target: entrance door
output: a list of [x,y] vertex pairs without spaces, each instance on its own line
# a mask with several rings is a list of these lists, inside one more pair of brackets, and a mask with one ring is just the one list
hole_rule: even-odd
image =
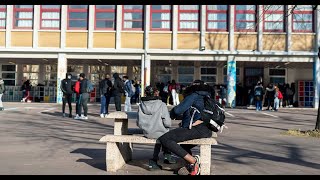
[[255,86],[259,80],[261,83],[263,79],[264,69],[262,68],[245,68],[245,74],[244,78],[245,82],[245,86],[249,87],[251,86]]

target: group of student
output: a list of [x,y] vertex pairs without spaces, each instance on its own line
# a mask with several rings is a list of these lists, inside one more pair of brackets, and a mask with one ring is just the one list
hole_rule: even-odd
[[[192,155],[191,149],[196,145],[180,145],[177,143],[193,139],[207,138],[212,136],[212,131],[208,127],[208,122],[202,120],[201,113],[204,109],[204,97],[209,96],[214,96],[215,93],[213,88],[200,80],[195,80],[192,85],[186,88],[183,101],[172,109],[169,112],[166,105],[159,96],[159,90],[155,87],[147,86],[145,90],[146,96],[141,98],[141,103],[138,110],[137,126],[143,130],[144,134],[147,138],[157,139],[157,142],[154,148],[153,158],[149,160],[149,170],[161,169],[161,167],[158,163],[161,146],[164,154],[164,163],[170,163],[168,164],[176,163],[175,159],[172,157],[171,153],[175,154],[186,161],[187,165],[178,170],[179,175],[200,175],[200,159],[199,155]],[[175,119],[182,115],[182,121],[179,125],[180,127],[170,130],[171,126],[171,120]]]

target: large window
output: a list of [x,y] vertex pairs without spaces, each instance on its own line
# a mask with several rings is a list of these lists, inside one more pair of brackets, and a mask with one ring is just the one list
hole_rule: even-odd
[[95,29],[98,30],[102,30],[100,29],[107,30],[105,29],[111,30],[115,30],[115,5],[96,5],[95,8]]
[[199,31],[199,16],[200,12],[199,9],[199,5],[179,5],[179,16],[178,14],[179,22],[179,30],[182,30]]
[[192,67],[180,67],[182,66],[178,67],[178,83],[181,83],[179,84],[187,86],[190,85],[194,80],[194,69],[193,65]]
[[263,12],[264,18],[264,31],[267,32],[284,32],[284,18],[285,20],[284,11],[284,6],[282,5],[264,5],[264,14]]
[[48,86],[56,86],[57,78],[57,65],[45,65],[46,70],[45,71],[46,75],[45,73],[45,84],[43,85]]
[[121,78],[125,75],[127,75],[127,66],[111,66],[111,72],[112,76],[114,73],[118,73]]
[[216,82],[217,69],[214,67],[201,67],[201,80],[210,85],[213,86]]
[[39,71],[39,65],[23,65],[23,77],[28,78],[26,79],[30,80],[32,86],[36,86],[38,85]]
[[227,31],[227,18],[228,6],[226,5],[207,5],[207,31]]
[[151,30],[165,30],[170,31],[171,29],[171,5],[151,5]]
[[0,68],[1,75],[0,76],[1,77],[3,78],[5,85],[10,86],[15,86],[16,74],[16,65],[1,65]]
[[256,31],[256,5],[236,5],[235,8],[235,31]]
[[72,29],[87,30],[88,28],[88,5],[69,5],[68,8],[68,29]]
[[143,30],[143,5],[123,5],[123,30]]
[[13,14],[14,12],[14,17],[13,26],[14,28],[25,29],[32,29],[33,25],[33,5],[14,5]]
[[40,28],[43,29],[60,29],[60,19],[61,5],[41,5],[41,21]]
[[163,84],[167,84],[168,81],[171,81],[172,71],[172,67],[170,66],[171,67],[165,66],[158,66],[158,74],[157,72],[158,79],[159,81],[165,83]]
[[6,27],[6,5],[0,5],[0,29],[2,29]]
[[292,21],[293,19],[293,27],[292,31],[295,32],[313,32],[313,10],[311,5],[297,5],[293,12],[293,16]]
[[89,78],[91,82],[95,85],[98,85],[100,80],[105,79],[106,70],[106,66],[94,65],[96,66],[89,66],[90,78]]

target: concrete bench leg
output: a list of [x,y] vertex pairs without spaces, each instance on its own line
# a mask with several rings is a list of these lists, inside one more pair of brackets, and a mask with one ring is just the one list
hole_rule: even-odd
[[129,143],[123,143],[107,142],[106,149],[106,170],[111,172],[115,172],[128,162],[128,161],[132,159],[132,149],[129,145]]
[[200,156],[201,166],[201,170],[200,174],[203,175],[210,175],[211,159],[211,145],[200,145]]

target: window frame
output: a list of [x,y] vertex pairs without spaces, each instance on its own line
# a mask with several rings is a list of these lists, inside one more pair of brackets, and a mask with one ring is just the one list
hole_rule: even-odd
[[[172,31],[172,20],[173,16],[172,18],[173,12],[172,14],[173,10],[172,12],[173,7],[172,5],[168,5],[170,6],[170,10],[165,10],[161,9],[161,10],[152,9],[152,6],[154,5],[150,5],[150,31]],[[152,25],[153,21],[152,17],[153,13],[170,13],[170,18],[169,22],[170,24],[170,28],[153,28]],[[157,20],[160,22],[168,22],[168,20]]]
[[5,21],[5,25],[4,26],[0,26],[0,29],[6,29],[7,23],[6,25],[7,11],[7,5],[2,5],[6,7],[2,8],[0,8],[0,12],[4,12],[5,14],[5,18],[0,18],[0,20],[4,20]]
[[[59,30],[61,29],[61,13],[62,5],[60,5],[60,9],[54,8],[46,9],[48,8],[43,8],[43,5],[40,5],[40,29],[47,30]],[[60,18],[58,19],[43,19],[42,17],[42,13],[45,12],[59,12],[60,15],[59,16]],[[59,26],[58,28],[54,27],[43,27],[42,24],[42,20],[59,20]]]
[[[196,67],[192,66],[179,65],[177,71],[178,69],[177,78],[176,82],[183,85],[190,85],[195,79],[195,75]],[[193,74],[181,73],[179,73],[179,69],[181,68],[193,68]],[[190,82],[184,81],[180,81],[180,76],[192,76],[193,78]]]
[[[272,10],[268,10],[264,11],[263,18],[263,32],[285,32],[286,21],[285,20],[285,5],[280,5],[283,6],[283,10],[275,10],[277,11]],[[266,25],[267,22],[282,22],[283,26],[283,28],[281,29],[273,29],[269,30],[265,29]],[[268,14],[282,14],[283,16],[284,17],[280,20],[282,21],[266,21],[266,15],[270,15]],[[263,5],[263,10],[264,8],[267,5]],[[274,6],[276,5],[271,5]]]
[[[116,14],[116,10],[117,6],[115,4],[114,7],[115,5],[114,9],[97,9],[97,5],[95,5],[94,20],[94,30],[116,30],[116,21],[117,19]],[[112,28],[98,28],[97,25],[97,20],[110,20],[108,19],[97,19],[97,13],[114,13],[114,17],[113,21],[114,23],[114,27]]]
[[[234,5],[234,32],[257,32],[257,20],[256,16],[258,7],[258,5],[253,5],[255,6],[255,10],[237,10],[237,5]],[[254,14],[255,20],[253,21],[238,21],[241,22],[253,22],[255,23],[255,27],[252,29],[237,29],[237,24],[236,26],[237,20],[237,14]]]
[[[212,86],[213,85],[217,84],[218,74],[218,68],[215,66],[200,66],[200,80],[202,80],[202,77],[213,77],[215,78],[215,82],[210,82],[206,81],[204,82]],[[215,69],[216,73],[214,74],[202,74],[201,71],[203,68],[206,69]]]
[[[145,9],[144,5],[141,5],[142,7],[141,11],[140,9],[125,9],[125,5],[122,5],[122,30],[129,31],[144,31],[144,26],[145,14],[144,16]],[[124,25],[125,20],[124,15],[126,13],[140,13],[140,12],[142,13],[142,17],[141,21],[142,23],[142,27],[140,28],[125,28]],[[131,22],[134,22],[132,19]],[[135,21],[137,21],[136,19]]]
[[[71,5],[68,5],[67,12],[67,30],[88,30],[89,22],[89,5],[85,5],[87,6],[87,9],[81,9],[77,8],[77,9],[70,8]],[[84,28],[75,27],[71,27],[69,26],[70,20],[85,20],[80,18],[74,19],[70,19],[70,13],[72,12],[86,12],[87,14],[87,19],[86,17],[87,22],[87,26]]]
[[[34,24],[33,26],[34,22],[34,5],[32,5],[32,8],[16,8],[17,5],[13,5],[13,23],[12,21],[13,25],[12,28],[15,29],[31,29],[32,31]],[[19,27],[15,25],[17,20],[28,20],[32,20],[32,24],[31,27]],[[29,18],[16,18],[15,15],[18,12],[32,12],[32,17],[31,19]]]
[[[292,24],[291,23],[292,28],[292,32],[295,33],[314,33],[315,31],[315,17],[314,12],[313,10],[309,11],[303,10],[303,11],[295,9],[294,10],[292,13]],[[295,30],[294,27],[294,23],[297,22],[311,22],[312,26],[311,32],[310,30]],[[294,21],[294,17],[293,14],[296,14],[296,12],[300,12],[297,14],[311,14],[312,16],[312,20],[310,21]]]
[[[228,32],[228,28],[229,24],[228,20],[229,18],[229,12],[228,14],[230,7],[229,9],[229,5],[225,5],[227,6],[227,9],[225,10],[212,10],[208,9],[208,4],[206,7],[206,31],[209,32]],[[208,23],[210,22],[226,22],[226,29],[212,29],[208,28]],[[221,14],[225,12],[226,14],[226,19],[225,21],[219,20],[209,20],[209,15],[210,13]]]
[[[200,14],[201,16],[200,11],[200,5],[195,5],[198,6],[198,10],[181,10],[180,7],[182,5],[178,5],[178,31],[195,31],[199,32],[200,30]],[[190,13],[195,14],[193,13],[198,13],[198,18],[197,23],[198,21],[198,27],[196,28],[181,29],[180,24],[180,14],[183,13]],[[182,21],[191,22],[195,22],[195,20],[184,20]]]

